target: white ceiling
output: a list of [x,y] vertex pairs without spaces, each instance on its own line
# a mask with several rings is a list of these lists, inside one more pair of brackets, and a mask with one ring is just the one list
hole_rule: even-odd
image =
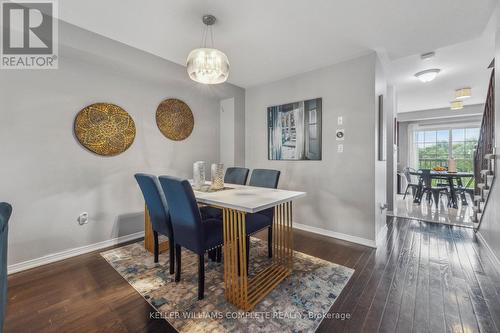
[[[454,93],[456,89],[464,87],[472,87],[472,97],[464,100],[464,105],[469,105],[485,103],[491,70],[487,68],[494,56],[494,35],[486,32],[476,39],[435,50],[436,54],[434,58],[423,61],[418,54],[396,60],[391,63],[392,77],[392,83],[397,87],[398,105],[398,112],[405,112],[430,109],[449,108],[451,102],[454,98]],[[418,72],[430,68],[438,68],[442,70],[434,81],[426,83],[421,82],[413,75]]]
[[[216,46],[227,54],[231,62],[230,82],[243,87],[247,87],[279,79],[325,66],[375,50],[384,50],[391,60],[417,54],[474,38],[482,33],[497,0],[359,0],[355,1],[321,0],[230,0],[65,0],[59,2],[59,15],[61,19],[84,28],[183,65],[190,50],[200,46],[202,29],[201,16],[206,13],[214,14],[218,19],[215,29]],[[413,108],[411,101],[406,102],[405,91],[411,91],[412,84],[403,79],[403,68],[416,64],[412,57],[396,62],[401,78],[402,108]],[[451,61],[443,65],[442,79],[455,70]],[[446,90],[469,84],[476,90],[474,81],[452,82]],[[436,60],[448,59],[443,51]]]

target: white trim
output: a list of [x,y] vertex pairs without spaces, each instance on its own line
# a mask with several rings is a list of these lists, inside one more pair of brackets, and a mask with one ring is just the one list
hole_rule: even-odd
[[69,258],[119,244],[143,237],[144,237],[144,231],[139,232],[123,236],[84,246],[66,250],[60,252],[47,255],[37,258],[14,264],[8,266],[8,274],[11,274],[51,263]]
[[383,226],[379,231],[377,234],[376,240],[376,244],[379,244],[380,240],[383,236],[383,235],[387,233],[387,228],[388,230],[387,223],[387,219]]
[[497,267],[500,267],[500,261],[499,259],[489,245],[482,235],[480,231],[479,230],[476,234],[480,240],[490,253],[493,259],[493,260]]
[[293,227],[297,229],[306,231],[326,236],[343,240],[355,243],[374,248],[376,248],[376,241],[368,239],[350,235],[319,228],[298,223],[293,223]]

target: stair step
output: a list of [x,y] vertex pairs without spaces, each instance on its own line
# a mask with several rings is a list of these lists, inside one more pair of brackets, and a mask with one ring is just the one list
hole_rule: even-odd
[[496,154],[485,154],[484,159],[491,160],[496,159]]
[[477,188],[482,189],[487,189],[488,187],[489,186],[485,183],[479,183],[475,186],[477,186]]
[[480,171],[481,177],[484,177],[489,175],[493,175],[493,171],[491,170],[482,170]]
[[478,202],[482,202],[484,200],[482,196],[480,195],[474,195],[474,201]]

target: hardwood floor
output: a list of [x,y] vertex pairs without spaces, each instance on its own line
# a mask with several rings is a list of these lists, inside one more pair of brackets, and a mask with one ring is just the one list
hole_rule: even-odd
[[[470,229],[402,219],[388,222],[388,229],[377,250],[359,245],[299,231],[294,232],[296,250],[356,269],[354,275],[333,306],[329,313],[346,314],[352,316],[349,320],[324,319],[317,332],[472,332],[498,332],[500,327],[500,273],[488,251]],[[8,306],[5,332],[175,332],[164,319],[150,319],[151,307],[99,254],[95,252],[9,276]]]

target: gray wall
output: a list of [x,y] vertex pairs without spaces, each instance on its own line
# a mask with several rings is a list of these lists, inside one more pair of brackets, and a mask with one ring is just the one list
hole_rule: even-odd
[[[1,119],[0,124],[0,199],[13,204],[14,212],[11,220],[9,246],[9,265],[70,249],[138,232],[143,230],[143,200],[133,177],[137,171],[191,177],[192,163],[197,160],[217,161],[219,157],[219,99],[235,97],[235,117],[240,120],[238,126],[244,126],[244,90],[229,84],[208,87],[190,81],[183,67],[157,57],[65,23],[60,24],[60,68],[56,70],[4,70],[0,76]],[[115,157],[102,157],[89,152],[76,141],[73,134],[74,117],[80,109],[94,102],[111,102],[121,106],[134,118],[137,132],[135,142],[126,152]],[[158,131],[155,120],[155,111],[158,104],[167,97],[181,98],[191,107],[195,120],[194,131],[188,139],[177,143],[168,139]],[[90,222],[80,227],[75,220],[82,211],[89,212]],[[244,138],[241,130],[236,142],[239,152],[244,150]],[[244,156],[240,152],[239,162],[244,162]]]
[[[376,94],[375,85],[376,77],[377,57],[374,53],[369,55],[321,69],[268,84],[247,89],[246,98],[246,165],[250,168],[271,168],[281,170],[280,188],[307,191],[307,197],[296,201],[295,222],[330,231],[374,241],[376,229],[375,221],[382,218],[375,215],[379,205],[376,201],[375,185],[376,131]],[[323,97],[322,152],[322,161],[268,161],[267,156],[267,107],[317,97]],[[344,116],[344,128],[346,132],[343,153],[337,153],[337,144],[335,137],[338,116]],[[384,175],[384,189],[385,187],[385,163],[381,163],[376,172]],[[380,190],[377,195],[385,202],[385,191]]]
[[457,110],[451,110],[450,108],[446,108],[423,110],[408,112],[404,112],[398,113],[398,120],[402,122],[431,120],[437,120],[437,121],[445,119],[452,121],[455,119],[463,119],[469,117],[481,117],[483,113],[484,109],[484,104],[476,104],[474,105],[466,105],[463,109]]
[[[496,108],[495,115],[496,150],[497,155],[496,164],[496,175],[494,183],[490,193],[490,197],[487,204],[480,229],[480,234],[487,242],[489,246],[494,252],[498,260],[500,257],[500,170],[499,163],[500,159],[498,159],[500,143],[500,104],[498,101],[500,98],[500,76],[497,72],[495,78],[495,95],[496,99],[495,108]],[[496,47],[497,71],[500,61],[498,61],[500,58],[500,5],[497,9],[498,17],[498,25],[496,35]]]

